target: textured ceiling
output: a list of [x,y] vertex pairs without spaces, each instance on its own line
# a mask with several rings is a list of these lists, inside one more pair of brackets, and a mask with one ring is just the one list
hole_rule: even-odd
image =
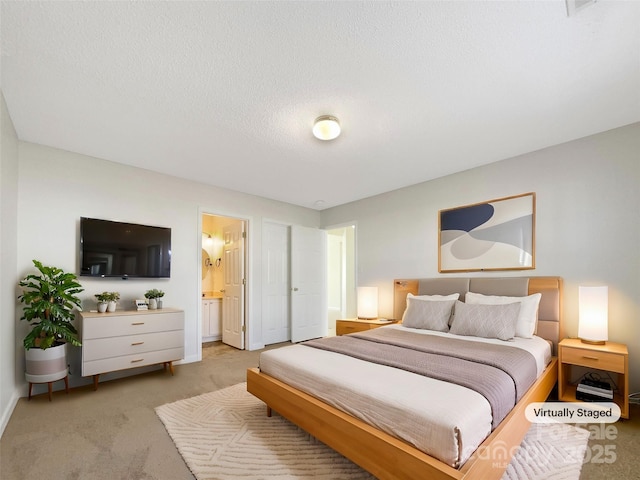
[[[63,2],[1,1],[1,87],[20,139],[317,209],[327,208],[639,121],[640,117],[640,2],[600,0],[569,17],[563,0],[546,1],[364,2],[353,1],[245,2]],[[312,121],[321,114],[332,114],[340,118],[344,133],[336,140],[324,143],[311,136]]]

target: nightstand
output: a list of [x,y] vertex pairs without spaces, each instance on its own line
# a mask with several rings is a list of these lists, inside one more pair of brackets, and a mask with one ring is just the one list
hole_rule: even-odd
[[629,419],[629,404],[628,397],[629,393],[628,378],[628,350],[626,345],[612,342],[608,342],[603,345],[594,345],[583,343],[578,339],[564,339],[559,343],[558,350],[559,369],[558,384],[558,396],[561,401],[576,402],[576,386],[570,384],[572,366],[578,366],[595,369],[606,372],[617,373],[617,382],[618,392],[614,392],[614,401],[621,408],[621,418]]
[[380,319],[367,320],[361,319],[344,319],[342,320],[336,320],[336,333],[338,336],[356,332],[360,332],[377,328],[387,325],[398,323],[397,320],[385,319],[384,320]]

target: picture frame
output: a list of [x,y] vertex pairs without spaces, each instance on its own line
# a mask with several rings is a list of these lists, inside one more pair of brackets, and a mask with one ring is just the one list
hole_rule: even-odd
[[438,216],[438,272],[445,273],[502,270],[526,270],[535,268],[535,226],[536,198],[534,192],[521,194],[453,208],[440,210]]

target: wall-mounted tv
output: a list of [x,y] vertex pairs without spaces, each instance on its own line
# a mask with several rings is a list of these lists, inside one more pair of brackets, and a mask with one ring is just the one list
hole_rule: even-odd
[[119,222],[82,217],[80,221],[80,276],[131,278],[135,277],[154,278],[170,278],[171,250],[171,228]]

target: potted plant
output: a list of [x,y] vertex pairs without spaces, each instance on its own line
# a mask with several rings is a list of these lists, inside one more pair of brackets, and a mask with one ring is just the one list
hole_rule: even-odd
[[164,292],[160,290],[156,289],[151,289],[146,292],[145,292],[144,296],[148,299],[149,307],[149,309],[153,310],[158,308],[158,299],[164,296]]
[[158,309],[161,309],[163,306],[162,297],[164,296],[164,292],[160,290],[157,290],[157,305]]
[[32,383],[49,383],[67,377],[66,344],[81,346],[77,331],[72,322],[74,318],[73,307],[80,308],[81,300],[77,295],[84,290],[74,274],[65,272],[60,268],[44,265],[36,260],[32,260],[39,273],[28,275],[18,283],[24,292],[17,298],[25,305],[21,319],[29,322],[31,329],[24,339],[23,343],[26,357],[26,378],[30,385],[30,392]]
[[106,292],[107,294],[107,303],[108,301],[107,310],[109,312],[115,312],[116,310],[117,302],[120,298],[120,296],[119,292]]
[[111,293],[106,291],[99,294],[95,294],[95,296],[98,302],[97,307],[99,313],[104,313],[107,309],[108,303],[111,297]]

